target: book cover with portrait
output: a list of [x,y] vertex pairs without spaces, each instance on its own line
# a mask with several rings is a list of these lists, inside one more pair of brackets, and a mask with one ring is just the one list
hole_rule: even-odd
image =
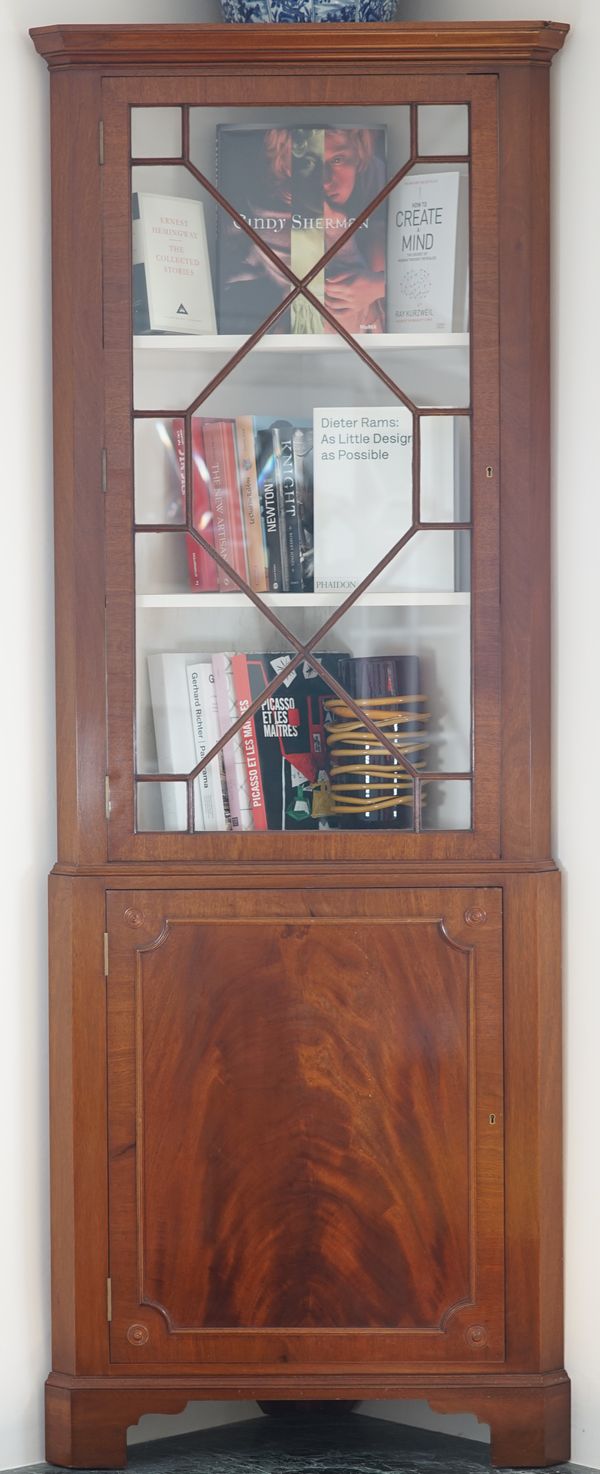
[[[272,253],[270,257],[224,210],[220,215],[218,313],[220,334],[250,334],[283,303],[293,287],[279,267],[279,261],[301,278],[311,271],[376,197],[386,183],[385,129],[344,126],[307,125],[284,128],[257,126],[224,126],[217,129],[217,184],[220,191]],[[386,202],[375,209],[309,284],[311,292],[350,333],[380,333],[385,331]],[[272,330],[281,333],[321,333],[335,330],[306,297],[300,296],[281,312]]]

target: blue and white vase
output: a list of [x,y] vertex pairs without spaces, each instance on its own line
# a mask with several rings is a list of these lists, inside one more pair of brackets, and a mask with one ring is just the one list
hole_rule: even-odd
[[298,23],[315,22],[386,22],[395,19],[397,0],[220,0],[225,20],[233,23],[272,22]]

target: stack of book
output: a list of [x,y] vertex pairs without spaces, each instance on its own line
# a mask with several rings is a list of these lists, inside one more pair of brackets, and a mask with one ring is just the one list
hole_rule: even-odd
[[[242,416],[232,420],[195,417],[192,421],[192,523],[204,538],[255,592],[303,592],[313,591],[313,426],[303,422]],[[200,592],[235,592],[240,586],[189,533],[187,539],[189,585]],[[185,494],[185,460],[177,453],[185,432],[182,419],[172,426],[183,498]]]
[[[195,829],[211,831],[261,831],[379,823],[389,827],[407,827],[412,823],[411,790],[404,780],[404,771],[335,694],[327,681],[306,661],[285,675],[291,656],[284,654],[219,652],[215,654],[157,653],[147,658],[159,772],[190,773],[278,675],[281,683],[197,777],[194,783]],[[419,694],[419,661],[411,656],[360,658],[328,653],[318,656],[323,668],[349,691],[402,752],[410,749],[411,761],[418,762],[425,746],[423,696]],[[187,829],[187,797],[184,783],[161,784],[165,829]]]

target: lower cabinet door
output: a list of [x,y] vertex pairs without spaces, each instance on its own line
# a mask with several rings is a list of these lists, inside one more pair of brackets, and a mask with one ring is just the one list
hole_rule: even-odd
[[476,1365],[502,1360],[504,1351],[501,890],[487,889],[382,890],[113,891],[108,898],[109,962],[108,966],[111,1355],[115,1363],[203,1366],[204,1370],[320,1367],[446,1363]]

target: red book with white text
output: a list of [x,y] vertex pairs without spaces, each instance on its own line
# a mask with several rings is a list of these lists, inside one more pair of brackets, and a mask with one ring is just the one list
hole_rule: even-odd
[[[200,423],[202,427],[206,464],[208,472],[214,533],[214,546],[224,559],[248,582],[248,574],[238,477],[235,434],[235,422],[231,420],[202,419]],[[218,564],[218,586],[221,592],[238,592],[238,586],[234,581]]]
[[[242,744],[246,765],[251,809],[254,829],[258,831],[268,830],[268,822],[256,734],[255,720],[252,716],[241,729]],[[247,657],[243,654],[234,654],[231,659],[231,665],[238,716],[242,716],[251,704],[253,699],[249,679]]]
[[[214,546],[213,516],[210,497],[209,478],[206,462],[201,420],[196,417],[192,419],[192,517],[193,525],[210,544]],[[187,539],[187,548],[189,583],[192,589],[208,592],[218,591],[218,565],[207,551],[188,534]],[[182,425],[182,435],[184,421],[177,421]]]

